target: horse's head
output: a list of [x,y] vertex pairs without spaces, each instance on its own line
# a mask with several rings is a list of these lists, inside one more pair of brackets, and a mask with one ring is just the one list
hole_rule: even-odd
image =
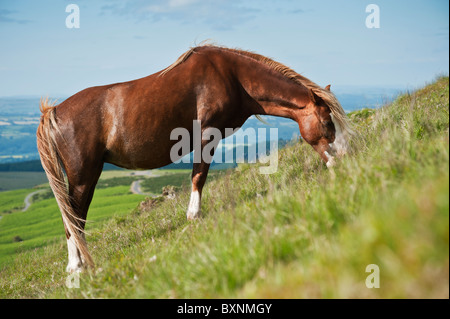
[[315,90],[309,88],[309,95],[310,101],[303,110],[301,121],[298,121],[302,137],[306,141],[315,149],[326,163],[327,167],[332,167],[335,163],[335,156],[340,157],[347,153],[348,147],[348,129],[345,114],[338,101],[330,91],[330,84],[325,89]]

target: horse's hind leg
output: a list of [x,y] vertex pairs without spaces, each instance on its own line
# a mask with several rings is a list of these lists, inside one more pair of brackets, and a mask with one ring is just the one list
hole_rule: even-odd
[[[88,209],[93,197],[95,188],[103,167],[103,163],[93,166],[85,166],[75,172],[68,170],[67,174],[69,186],[69,194],[72,208],[76,215],[78,228],[80,228],[80,232],[84,230]],[[86,261],[81,256],[81,254],[74,241],[66,229],[66,233],[68,249],[68,264],[66,269],[68,272],[81,271]],[[84,232],[81,235],[85,241]]]

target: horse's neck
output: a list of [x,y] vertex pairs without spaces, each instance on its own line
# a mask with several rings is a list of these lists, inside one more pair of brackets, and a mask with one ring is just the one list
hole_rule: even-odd
[[238,76],[241,83],[246,91],[257,103],[253,103],[250,107],[253,114],[258,114],[279,116],[297,120],[298,112],[294,111],[307,105],[310,101],[309,93],[307,88],[286,78],[282,75],[263,66],[256,62],[248,65],[242,66],[238,72]]

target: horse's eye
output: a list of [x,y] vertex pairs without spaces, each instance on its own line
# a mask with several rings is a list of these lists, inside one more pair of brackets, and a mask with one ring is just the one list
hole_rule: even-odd
[[332,122],[330,121],[325,120],[321,123],[323,123],[323,125],[329,127],[327,126],[331,126]]

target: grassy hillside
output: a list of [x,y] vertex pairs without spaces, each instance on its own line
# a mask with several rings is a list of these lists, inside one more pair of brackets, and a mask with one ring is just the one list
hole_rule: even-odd
[[[363,110],[349,114],[363,138],[356,153],[345,158],[332,170],[327,169],[309,145],[300,143],[280,150],[278,171],[271,175],[259,175],[258,165],[246,164],[206,183],[202,201],[203,219],[191,222],[184,218],[190,192],[181,190],[175,199],[162,201],[149,211],[122,208],[124,214],[104,222],[88,225],[88,245],[97,264],[97,273],[82,273],[80,289],[70,289],[65,286],[67,257],[65,240],[59,239],[39,249],[24,252],[0,272],[0,296],[4,298],[66,298],[122,298],[135,297],[158,298],[208,298],[213,297],[304,298],[392,298],[431,297],[448,298],[449,220],[449,78],[444,76],[419,91],[401,96],[394,103],[379,110]],[[368,264],[377,264],[380,270],[380,288],[368,289],[365,284]],[[93,206],[89,216],[95,215]]]

